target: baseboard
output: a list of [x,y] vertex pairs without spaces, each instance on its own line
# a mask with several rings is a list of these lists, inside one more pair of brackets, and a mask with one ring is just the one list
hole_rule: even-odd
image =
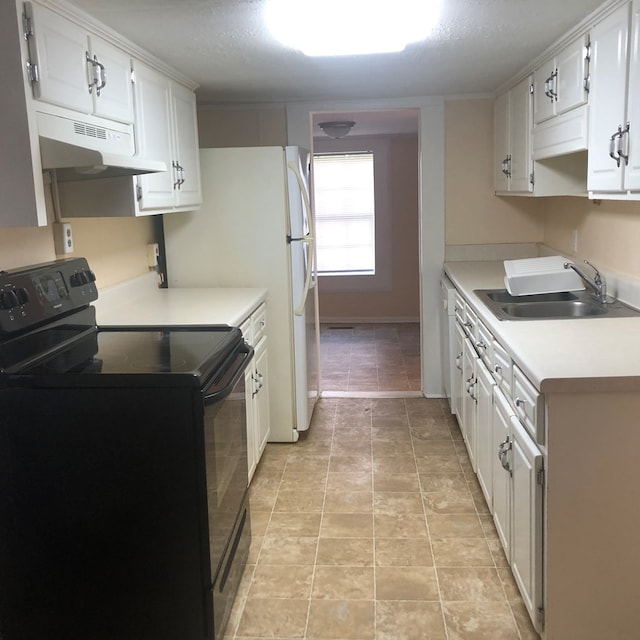
[[425,397],[421,391],[364,391],[360,392],[356,391],[321,391],[321,398],[406,398]]
[[351,317],[320,317],[320,324],[392,324],[415,323],[419,323],[420,321],[419,317],[380,318],[366,317],[353,318]]

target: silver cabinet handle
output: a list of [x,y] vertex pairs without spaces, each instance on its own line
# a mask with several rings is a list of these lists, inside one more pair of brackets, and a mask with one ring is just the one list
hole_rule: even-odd
[[628,165],[628,161],[629,157],[628,152],[628,145],[630,124],[627,122],[624,131],[619,127],[619,134],[620,134],[617,138],[617,144],[616,149],[618,158],[624,160],[625,166]]
[[511,450],[512,446],[508,436],[498,447],[498,458],[500,462],[502,467],[512,476],[512,471],[509,465],[508,456],[508,452]]
[[525,402],[519,397],[516,397],[514,402],[515,402],[516,407],[523,407],[525,406]]
[[462,371],[462,367],[460,365],[461,360],[463,355],[462,351],[461,353],[456,356],[455,360],[456,368],[460,371]]
[[616,142],[622,135],[622,129],[621,124],[618,128],[618,131],[613,134],[610,139],[609,150],[609,154],[612,159],[616,162],[617,167],[621,166],[620,165],[621,157],[618,151],[619,147],[619,143]]
[[499,365],[495,365],[494,367],[494,371],[499,374],[502,372],[502,367]]
[[100,90],[106,86],[106,70],[104,65],[98,61],[97,57],[95,54],[92,59],[86,51],[86,62],[91,64],[92,80],[88,85],[88,90],[91,95],[94,86],[96,89],[96,95],[100,96]]
[[475,346],[478,348],[487,349],[487,345],[481,340],[475,343]]

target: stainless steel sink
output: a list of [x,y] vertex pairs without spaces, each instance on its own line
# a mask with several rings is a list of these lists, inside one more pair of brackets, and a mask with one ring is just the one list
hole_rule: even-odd
[[480,299],[494,314],[499,320],[523,320],[564,319],[610,317],[640,317],[640,312],[618,301],[614,300],[607,304],[601,304],[590,292],[566,292],[520,296],[511,296],[507,291],[503,290],[475,290],[474,292]]

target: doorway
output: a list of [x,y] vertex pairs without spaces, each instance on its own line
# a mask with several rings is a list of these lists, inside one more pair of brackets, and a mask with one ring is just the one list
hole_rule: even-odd
[[[375,170],[375,274],[363,274],[319,275],[320,345],[323,395],[367,395],[390,396],[422,395],[420,339],[419,208],[419,137],[420,113],[418,109],[390,109],[386,110],[313,112],[311,116],[313,129],[313,154],[340,154],[373,152],[376,159]],[[328,138],[318,125],[328,121],[352,121],[356,123],[347,136],[337,139]]]

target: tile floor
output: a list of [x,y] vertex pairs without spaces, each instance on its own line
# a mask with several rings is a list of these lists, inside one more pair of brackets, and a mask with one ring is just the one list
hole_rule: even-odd
[[340,392],[417,391],[421,390],[419,323],[386,323],[346,324],[321,324],[320,332],[322,381],[322,389],[327,392],[336,391]]
[[358,640],[537,640],[500,546],[493,524],[468,460],[460,432],[444,401],[419,398],[330,398],[318,402],[310,430],[295,444],[268,444],[250,489],[253,540],[249,560],[225,636],[229,639],[254,640],[258,638]]

